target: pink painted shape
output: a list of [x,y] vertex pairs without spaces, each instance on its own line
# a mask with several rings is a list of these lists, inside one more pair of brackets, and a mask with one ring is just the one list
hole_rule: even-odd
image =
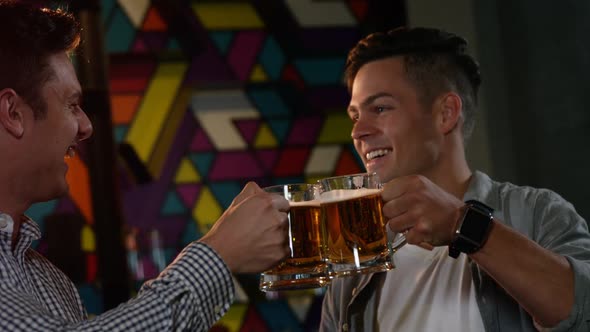
[[201,189],[201,184],[181,184],[177,186],[177,191],[181,200],[189,209],[193,207]]
[[272,171],[278,159],[280,150],[275,149],[268,149],[264,150],[258,150],[255,152],[258,159],[265,171],[268,172]]
[[260,120],[254,119],[247,119],[245,120],[235,120],[234,123],[237,128],[247,143],[252,144],[255,138],[260,124]]
[[142,39],[143,38],[137,38],[134,43],[132,47],[132,51],[135,52],[139,53],[143,53],[147,51],[147,47],[145,43]]
[[264,172],[261,168],[252,152],[244,151],[240,151],[238,152],[218,152],[218,153],[212,166],[209,173],[209,179],[214,181],[219,180],[232,180],[264,176]]
[[210,83],[213,82],[223,82],[232,81],[236,79],[234,74],[225,59],[219,53],[213,45],[210,45],[205,51],[192,58],[190,67],[186,75],[184,84],[187,85],[198,84],[202,82]]
[[79,211],[77,207],[73,202],[69,196],[68,196],[61,198],[57,203],[53,212],[56,213],[79,213]]
[[265,37],[265,33],[262,31],[256,30],[258,31],[244,31],[240,32],[235,35],[234,41],[228,54],[228,62],[240,80],[247,81],[252,68],[255,63],[257,56]]
[[202,128],[197,128],[193,137],[190,147],[190,151],[192,152],[196,152],[211,151],[215,150],[207,135]]
[[318,116],[310,116],[296,119],[293,124],[292,128],[287,139],[287,145],[296,144],[313,145],[316,141],[322,126],[322,118]]

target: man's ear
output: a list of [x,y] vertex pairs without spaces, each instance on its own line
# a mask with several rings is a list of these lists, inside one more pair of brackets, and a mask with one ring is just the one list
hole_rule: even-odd
[[16,92],[12,89],[7,88],[0,90],[0,126],[7,132],[17,138],[23,137],[24,129],[24,115],[22,109],[22,101]]
[[439,110],[438,115],[438,125],[442,133],[445,135],[451,132],[455,128],[457,127],[460,122],[462,110],[462,99],[457,93],[453,92],[449,92],[439,97],[438,102],[438,106]]

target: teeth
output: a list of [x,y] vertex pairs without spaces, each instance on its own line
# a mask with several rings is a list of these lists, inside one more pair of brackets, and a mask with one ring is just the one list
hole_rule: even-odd
[[74,148],[73,147],[69,147],[67,151],[66,159],[67,158],[71,158],[75,157],[76,152]]
[[367,160],[371,160],[377,157],[380,157],[388,154],[391,151],[388,149],[378,149],[380,150],[375,150],[370,152],[366,154],[366,158]]

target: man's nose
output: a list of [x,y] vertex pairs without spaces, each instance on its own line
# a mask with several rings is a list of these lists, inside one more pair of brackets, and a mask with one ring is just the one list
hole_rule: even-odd
[[80,114],[78,133],[78,140],[80,141],[84,140],[88,138],[92,135],[93,131],[93,127],[91,122],[86,113],[82,111]]

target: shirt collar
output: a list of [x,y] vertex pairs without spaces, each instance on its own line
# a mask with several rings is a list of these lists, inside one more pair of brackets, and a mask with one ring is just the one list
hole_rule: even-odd
[[472,176],[466,193],[463,198],[464,201],[471,200],[477,200],[483,202],[495,210],[499,209],[499,203],[496,197],[493,193],[493,182],[489,176],[479,171],[474,171]]
[[[39,226],[31,219],[24,215],[21,217],[20,236],[22,238],[30,238],[32,241],[37,240],[41,237],[41,232]],[[0,232],[12,234],[14,230],[14,221],[10,215],[0,212]]]

